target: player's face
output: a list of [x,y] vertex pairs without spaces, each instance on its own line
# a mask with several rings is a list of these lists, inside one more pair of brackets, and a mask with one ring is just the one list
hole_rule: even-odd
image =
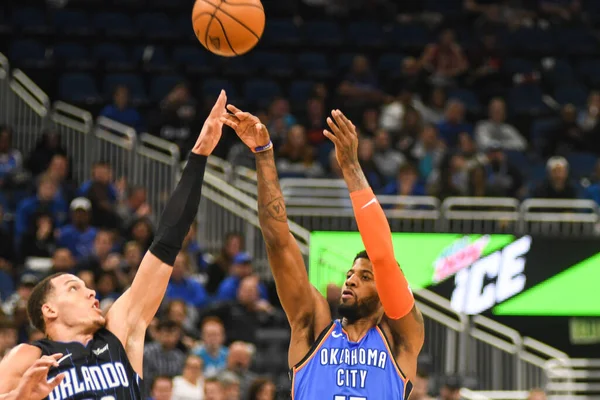
[[105,319],[100,309],[98,300],[95,297],[95,291],[86,287],[84,282],[79,278],[70,274],[66,274],[57,277],[52,280],[53,289],[44,308],[44,313],[49,321],[55,321],[68,327],[82,327],[93,329],[98,329],[105,325]]
[[346,280],[342,288],[342,294],[339,307],[339,311],[341,316],[346,318],[352,322],[353,321],[370,316],[378,312],[381,306],[377,292],[374,279],[371,262],[366,259],[358,258],[346,276]]

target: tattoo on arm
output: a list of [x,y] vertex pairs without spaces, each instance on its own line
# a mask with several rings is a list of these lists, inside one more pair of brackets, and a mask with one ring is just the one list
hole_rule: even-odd
[[369,184],[359,163],[353,163],[343,169],[343,175],[347,185],[350,192],[352,192],[368,188]]
[[287,225],[287,214],[284,200],[279,183],[273,152],[272,150],[256,154],[256,160],[258,187],[258,199],[259,217],[264,234],[269,237],[269,233],[279,235],[288,233],[289,229]]

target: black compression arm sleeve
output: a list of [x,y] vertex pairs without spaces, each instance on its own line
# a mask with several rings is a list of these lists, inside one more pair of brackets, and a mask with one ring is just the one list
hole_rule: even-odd
[[155,238],[149,250],[154,255],[166,264],[173,265],[177,255],[181,249],[183,241],[197,213],[201,197],[201,192],[207,159],[207,157],[191,153],[186,166],[183,171],[181,178],[176,188],[170,197],[161,216]]

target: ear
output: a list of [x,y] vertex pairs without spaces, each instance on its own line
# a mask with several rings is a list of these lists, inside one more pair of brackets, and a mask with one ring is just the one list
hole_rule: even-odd
[[45,319],[49,321],[52,321],[56,319],[58,315],[58,311],[55,306],[52,305],[48,303],[44,303],[42,307],[42,313]]

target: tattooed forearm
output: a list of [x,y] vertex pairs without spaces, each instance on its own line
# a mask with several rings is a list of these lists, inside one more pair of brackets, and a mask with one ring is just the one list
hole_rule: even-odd
[[259,220],[267,245],[271,241],[279,240],[283,237],[287,237],[289,230],[287,223],[287,216],[284,199],[280,188],[273,152],[274,151],[267,151],[256,155],[256,160],[258,187],[258,196]]
[[359,190],[368,188],[369,184],[365,176],[359,163],[358,162],[354,162],[342,168],[343,175],[347,185],[350,192],[358,191]]

